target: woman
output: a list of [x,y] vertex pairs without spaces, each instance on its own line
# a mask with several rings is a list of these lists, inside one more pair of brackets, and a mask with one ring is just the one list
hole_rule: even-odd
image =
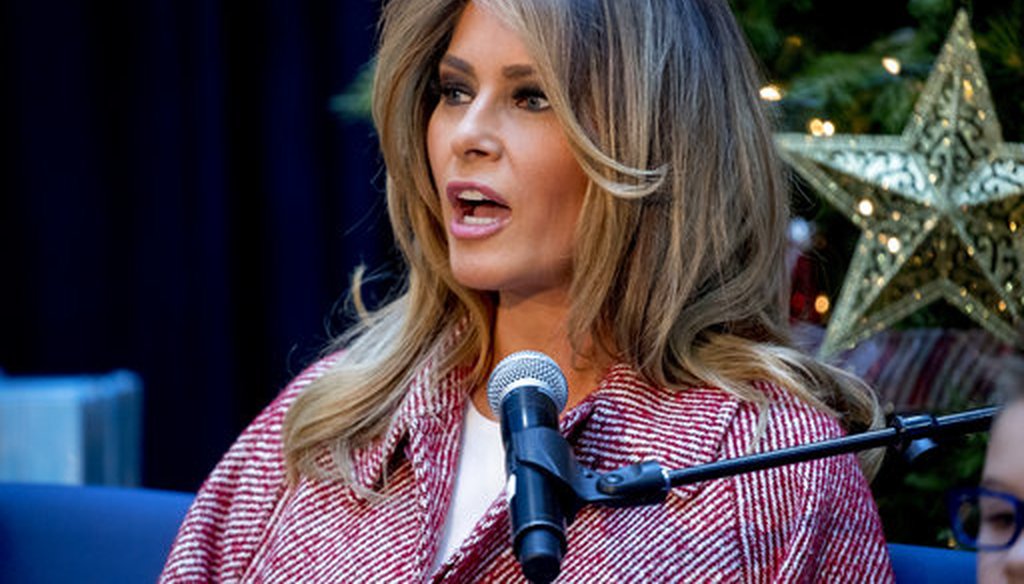
[[[374,117],[387,165],[389,217],[409,268],[406,291],[336,343],[324,358],[293,382],[241,437],[205,484],[175,543],[162,580],[357,581],[426,580],[485,581],[521,579],[510,549],[497,426],[486,404],[485,381],[492,366],[511,352],[529,348],[552,355],[568,379],[569,408],[560,421],[581,462],[600,471],[651,458],[675,468],[832,437],[876,423],[877,405],[858,382],[787,347],[783,264],[787,201],[756,90],[758,81],[743,38],[723,1],[392,0],[384,9],[374,92]],[[892,579],[876,510],[854,457],[840,457],[677,489],[662,506],[632,509],[585,508],[570,527],[561,581],[884,581]]]

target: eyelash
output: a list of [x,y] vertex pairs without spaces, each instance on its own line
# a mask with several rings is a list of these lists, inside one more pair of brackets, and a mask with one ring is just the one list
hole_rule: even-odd
[[449,105],[456,105],[462,103],[456,96],[457,92],[468,96],[471,92],[463,84],[451,82],[442,81],[438,83],[438,91],[442,100]]
[[548,109],[550,105],[544,92],[538,87],[527,86],[514,91],[513,98],[516,103],[525,102],[525,101],[534,99],[543,100],[543,105],[538,107],[527,107],[527,111],[542,111]]
[[[516,105],[528,111],[535,112],[545,111],[550,107],[545,94],[538,86],[525,86],[517,89],[513,92],[512,98]],[[460,105],[466,103],[459,95],[472,96],[471,90],[463,83],[441,79],[436,82],[437,91],[441,100],[448,105]],[[543,100],[541,105],[526,105],[533,100]]]

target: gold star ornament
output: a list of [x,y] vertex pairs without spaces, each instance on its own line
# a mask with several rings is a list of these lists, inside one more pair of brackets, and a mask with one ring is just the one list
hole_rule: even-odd
[[960,12],[914,110],[913,116],[901,136],[834,135],[826,138],[784,133],[775,137],[783,158],[836,208],[847,215],[862,232],[820,351],[824,357],[849,348],[933,302],[943,298],[1001,340],[1021,347],[1024,293],[1024,144],[1004,142],[965,12]]

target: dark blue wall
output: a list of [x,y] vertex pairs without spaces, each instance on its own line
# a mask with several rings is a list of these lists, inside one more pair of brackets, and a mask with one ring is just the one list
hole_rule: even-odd
[[146,385],[144,475],[147,486],[194,490],[244,425],[314,356],[326,339],[325,320],[346,290],[349,273],[358,261],[379,269],[390,255],[376,145],[368,123],[342,121],[330,109],[330,98],[345,89],[372,53],[379,0],[314,1],[118,0],[109,2],[16,0],[0,6],[0,138],[5,144],[0,163],[0,367],[10,373],[96,372],[125,367],[140,372]]

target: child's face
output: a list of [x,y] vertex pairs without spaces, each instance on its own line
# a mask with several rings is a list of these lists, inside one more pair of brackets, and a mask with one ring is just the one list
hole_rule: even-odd
[[[993,426],[981,483],[983,487],[1011,495],[1019,500],[1024,500],[1024,399],[1018,399],[1005,408]],[[983,584],[1010,583],[1024,583],[1024,536],[1019,536],[1013,546],[1005,550],[978,553],[978,583]],[[982,529],[1015,529],[1012,514],[997,514],[987,517],[983,508],[982,513]],[[1018,522],[1023,518],[1017,517]]]

